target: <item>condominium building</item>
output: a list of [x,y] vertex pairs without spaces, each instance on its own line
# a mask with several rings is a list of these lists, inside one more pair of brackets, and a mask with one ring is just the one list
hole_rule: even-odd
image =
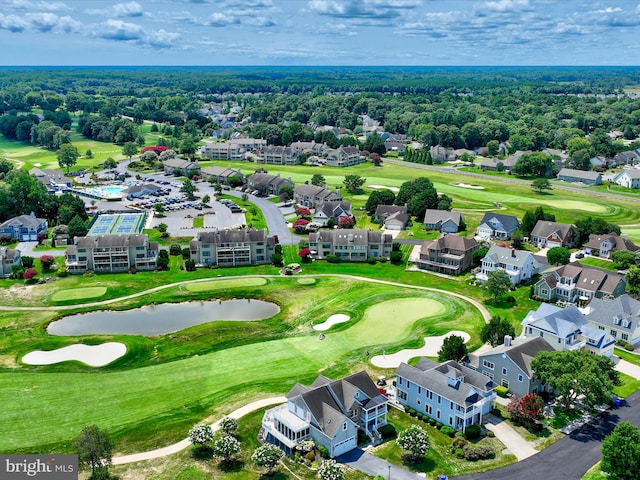
[[271,255],[275,253],[275,247],[276,243],[274,237],[267,237],[265,231],[251,228],[219,230],[209,232],[199,232],[195,238],[190,242],[191,259],[201,266],[231,266],[261,264],[265,264],[270,262]]
[[111,234],[106,235],[75,237],[72,245],[68,246],[65,252],[67,272],[72,273],[83,273],[90,270],[97,272],[124,272],[134,268],[138,270],[154,270],[157,265],[157,258],[159,247],[157,242],[150,242],[148,236],[143,234],[129,234],[123,235]]

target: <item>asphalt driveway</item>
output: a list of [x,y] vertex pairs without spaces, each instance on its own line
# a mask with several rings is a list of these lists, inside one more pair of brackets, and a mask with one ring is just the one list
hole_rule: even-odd
[[395,480],[424,480],[425,477],[408,471],[398,466],[393,465],[386,461],[363,451],[362,449],[357,448],[337,458],[337,461],[354,469],[365,473],[372,476],[380,475],[386,478],[391,478]]

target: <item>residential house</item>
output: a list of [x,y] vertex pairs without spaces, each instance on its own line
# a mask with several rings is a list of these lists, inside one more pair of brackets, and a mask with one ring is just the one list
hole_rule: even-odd
[[617,165],[634,165],[640,162],[640,147],[639,149],[622,152],[618,154],[614,157],[614,160]]
[[387,153],[392,152],[403,153],[407,150],[406,149],[409,144],[401,142],[388,140],[385,140],[384,145]]
[[209,166],[202,169],[203,178],[208,181],[213,177],[216,181],[213,183],[218,183],[224,185],[230,185],[229,180],[232,177],[237,177],[244,184],[244,176],[241,172],[239,168],[235,170],[230,168],[227,168],[219,166]]
[[42,233],[46,236],[48,229],[48,224],[46,219],[42,218],[37,218],[33,212],[29,215],[21,215],[7,220],[0,225],[0,235],[8,235],[13,239],[20,241],[36,241],[38,238],[38,234]]
[[374,217],[374,221],[381,223],[383,228],[387,230],[404,230],[409,220],[409,217],[406,205],[401,206],[389,205],[377,205]]
[[18,266],[22,265],[21,253],[20,250],[14,249],[10,249],[6,247],[0,247],[0,277],[7,277],[11,274],[13,270],[13,266]]
[[473,263],[473,254],[479,247],[478,242],[474,239],[468,239],[457,235],[445,234],[438,239],[431,241],[425,241],[422,245],[418,259],[415,263],[419,269],[427,270],[452,275],[458,275],[469,269]]
[[538,220],[530,235],[530,242],[541,248],[545,247],[550,248],[562,246],[563,247],[572,247],[577,233],[573,225],[561,223],[542,220]]
[[65,251],[66,263],[66,268],[69,273],[80,274],[88,271],[103,272],[125,272],[131,269],[140,270],[156,270],[159,247],[158,242],[150,242],[148,236],[144,234],[110,234],[94,236],[75,237],[72,244],[67,246]]
[[519,220],[515,216],[499,214],[489,212],[484,215],[477,230],[477,234],[479,237],[487,239],[491,238],[504,239],[509,239],[514,231],[520,228]]
[[171,174],[175,172],[173,171],[179,170],[182,176],[188,176],[200,173],[200,166],[197,161],[193,161],[185,160],[177,158],[167,159],[164,163],[164,172]]
[[341,147],[337,149],[329,151],[326,158],[326,165],[336,167],[345,167],[364,163],[365,158],[357,147]]
[[72,179],[65,176],[59,171],[51,169],[40,169],[35,167],[29,170],[29,174],[34,175],[40,183],[44,184],[49,192],[53,192],[59,190],[64,190],[72,186]]
[[314,208],[321,203],[343,201],[342,196],[339,190],[331,190],[326,187],[309,184],[301,184],[294,189],[293,197],[294,201],[300,206],[304,206],[310,208]]
[[279,174],[275,175],[271,175],[266,173],[254,173],[248,177],[247,184],[250,189],[256,191],[261,195],[267,196],[270,195],[280,195],[281,189],[285,186],[289,186],[293,188],[294,184],[290,177],[288,178],[281,177]]
[[617,340],[622,340],[634,345],[640,343],[640,302],[627,294],[624,294],[616,298],[594,298],[589,304],[586,319],[593,328],[606,331]]
[[626,238],[621,237],[615,234],[606,234],[600,235],[594,234],[590,234],[587,242],[582,247],[591,254],[604,258],[610,258],[611,254],[617,251],[623,251],[638,252],[640,248]]
[[202,232],[198,232],[195,238],[191,240],[189,247],[191,258],[199,266],[215,266],[226,267],[243,265],[266,264],[270,262],[271,255],[275,253],[275,239],[267,236],[264,230],[258,230],[248,227],[238,229],[230,229]]
[[[494,171],[512,171],[515,164],[516,160],[509,158],[502,159],[494,158],[481,158],[479,163],[481,170]],[[500,168],[500,164],[502,165]]]
[[595,156],[591,158],[589,160],[592,169],[606,169],[608,165],[608,160],[606,157],[602,156]]
[[387,423],[388,400],[378,389],[364,370],[335,381],[321,375],[308,387],[297,383],[286,395],[287,403],[265,411],[262,421],[265,440],[283,449],[287,454],[291,454],[301,441],[312,439],[316,444],[325,446],[331,459],[357,448],[358,440],[358,431],[363,431],[371,440],[378,442],[381,438],[378,429]]
[[469,354],[468,366],[489,377],[495,384],[508,388],[511,393],[521,397],[530,393],[537,393],[544,390],[544,386],[540,381],[535,379],[534,373],[531,367],[531,361],[540,351],[554,351],[553,347],[546,341],[539,337],[521,337],[513,339],[507,335],[504,339],[504,343],[484,352],[476,354]]
[[452,360],[440,364],[423,357],[418,362],[415,367],[402,362],[396,371],[397,401],[406,408],[410,408],[443,424],[464,432],[468,426],[481,424],[484,415],[490,412],[492,403],[496,398],[494,382],[487,376]]
[[290,147],[278,146],[266,146],[260,149],[259,154],[256,160],[259,163],[281,165],[298,165],[298,151]]
[[543,273],[542,278],[535,284],[534,291],[536,296],[547,301],[561,300],[572,303],[576,302],[585,303],[594,298],[616,297],[624,293],[626,288],[626,282],[623,276],[617,273],[584,266],[578,262],[574,262]]
[[430,147],[429,151],[433,162],[438,163],[451,162],[457,160],[457,156],[455,152],[452,148],[443,147],[442,145],[437,145]]
[[524,337],[539,337],[547,341],[551,347],[558,351],[585,349],[594,354],[611,357],[616,340],[608,333],[600,329],[591,327],[586,318],[574,304],[564,308],[558,307],[550,304],[542,303],[536,311],[530,311],[522,322]]
[[309,234],[309,248],[315,258],[324,259],[329,255],[335,255],[343,260],[358,261],[366,261],[369,257],[380,258],[382,257],[389,258],[392,250],[393,239],[391,235],[379,231],[340,229],[335,229],[331,230],[325,230]]
[[457,233],[460,229],[461,225],[464,223],[462,214],[458,212],[443,210],[431,209],[427,209],[424,218],[424,230],[436,230],[445,233]]
[[562,168],[558,174],[557,178],[560,180],[575,183],[581,183],[587,185],[602,185],[602,176],[600,173],[592,171],[586,171],[567,168]]
[[337,225],[341,217],[353,218],[352,211],[352,207],[350,202],[340,201],[331,201],[329,202],[324,202],[317,204],[312,219],[312,223],[326,226],[331,221],[333,225]]
[[613,182],[619,185],[627,188],[636,189],[640,188],[640,169],[625,169],[619,173],[613,178]]
[[322,143],[317,143],[313,141],[309,142],[297,141],[299,142],[293,142],[290,146],[298,155],[306,151],[310,152],[313,155],[319,156],[323,154],[323,153],[330,148],[326,144]]
[[508,274],[511,284],[515,285],[528,280],[538,273],[539,266],[532,253],[527,251],[492,245],[483,259],[482,258],[481,271],[475,276],[479,281],[483,282],[488,280],[488,274],[493,271],[502,270]]

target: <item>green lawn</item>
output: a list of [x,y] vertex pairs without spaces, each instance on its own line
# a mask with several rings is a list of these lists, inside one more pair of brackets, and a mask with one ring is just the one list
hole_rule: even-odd
[[95,298],[103,296],[107,292],[107,287],[86,287],[88,288],[69,289],[56,291],[51,296],[51,300],[55,302],[74,300],[83,300],[91,298]]
[[224,199],[229,199],[233,201],[241,208],[246,210],[245,214],[246,224],[259,230],[268,229],[267,223],[261,210],[253,203],[248,200],[244,200],[241,198],[223,194],[218,197]]
[[623,373],[619,373],[620,378],[622,382],[622,385],[613,388],[613,393],[621,398],[625,398],[636,392],[640,387],[640,381],[630,376]]
[[614,267],[614,265],[612,261],[591,256],[586,256],[578,261],[584,265],[594,267],[611,271],[617,272],[618,269]]

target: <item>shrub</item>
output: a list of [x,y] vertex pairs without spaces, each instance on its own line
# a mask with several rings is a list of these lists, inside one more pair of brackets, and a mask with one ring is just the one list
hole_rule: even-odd
[[444,434],[450,436],[448,437],[453,437],[455,434],[455,429],[449,426],[444,426],[441,428],[441,432]]
[[196,269],[196,264],[194,260],[193,260],[190,259],[185,261],[185,269],[188,271],[195,271]]
[[50,271],[55,261],[54,257],[50,255],[41,255],[39,259],[41,264],[44,271]]
[[452,446],[452,450],[461,449],[470,443],[464,438],[462,437],[456,437],[453,439]]
[[386,257],[380,257],[379,260],[380,263],[386,263],[388,261]]
[[377,262],[377,258],[375,257],[368,257],[367,260],[368,263],[372,265],[375,265]]
[[436,429],[441,430],[443,428],[443,424],[440,422],[436,422]]
[[495,389],[496,394],[501,397],[503,398],[507,398],[508,388],[507,388],[503,386],[497,386]]
[[182,250],[180,246],[181,245],[175,244],[170,245],[169,254],[173,256],[177,256],[182,254]]
[[238,427],[238,423],[237,419],[230,417],[224,417],[220,422],[220,428],[225,434],[230,435],[237,431]]
[[480,426],[476,425],[469,425],[465,430],[464,434],[466,439],[471,440],[475,439],[480,437],[481,433],[481,429]]
[[429,418],[428,421],[429,425],[433,426],[434,428],[436,424],[437,423],[435,419],[431,418]]
[[634,346],[628,342],[623,340],[618,340],[616,343],[616,345],[625,349],[629,351],[633,351],[634,350]]
[[390,255],[390,259],[391,263],[397,264],[402,262],[402,259],[403,255],[401,251],[392,251]]
[[315,453],[312,451],[308,451],[304,456],[305,459],[311,462],[315,460]]
[[29,256],[22,256],[21,258],[22,262],[22,266],[27,269],[30,268],[32,268],[34,263],[34,258]]
[[336,255],[331,254],[327,255],[326,260],[329,263],[335,264],[340,263],[341,259]]
[[395,438],[396,434],[396,430],[393,424],[386,424],[378,429],[378,431],[383,439]]
[[59,270],[56,275],[60,278],[64,278],[69,276],[69,273],[65,270]]
[[495,452],[490,447],[481,445],[474,447],[472,445],[468,445],[463,448],[464,458],[469,461],[474,461],[492,458],[495,456]]
[[416,417],[417,413],[417,411],[413,409],[409,408],[411,409],[408,409],[407,413],[412,417]]
[[455,458],[461,459],[465,457],[465,453],[464,453],[463,449],[459,448],[454,451]]
[[323,445],[317,445],[317,449],[321,457],[322,456],[324,458],[329,458],[329,453],[327,448]]
[[491,438],[495,437],[495,433],[491,430],[487,430],[486,435],[487,437]]

